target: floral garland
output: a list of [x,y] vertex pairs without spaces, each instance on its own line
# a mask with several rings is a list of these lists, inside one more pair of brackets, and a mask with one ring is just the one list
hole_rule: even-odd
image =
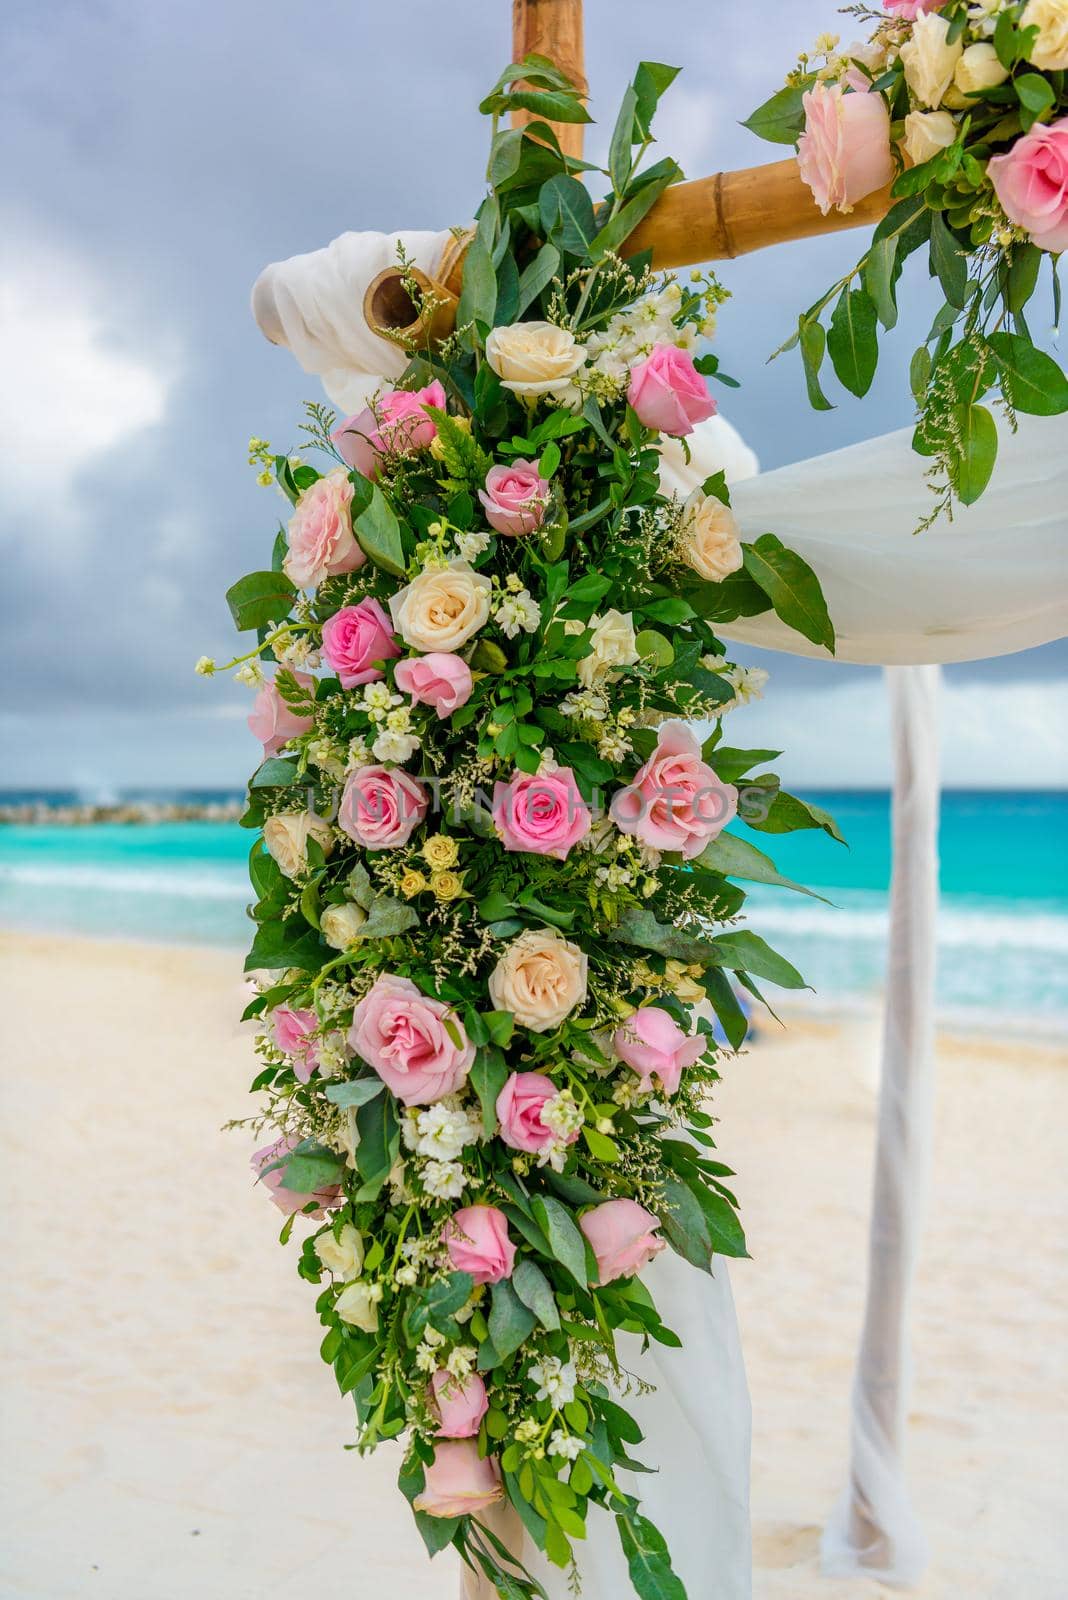
[[667,160],[640,171],[656,101],[676,71],[646,62],[627,91],[611,146],[609,198],[596,207],[545,123],[501,131],[497,119],[518,105],[556,120],[587,120],[576,88],[543,58],[509,68],[483,106],[493,120],[488,192],[468,254],[456,335],[413,356],[401,383],[348,420],[309,406],[309,439],[331,458],[324,472],[253,439],[251,458],[293,503],[270,569],[243,577],[227,594],[238,629],[257,631],[257,646],[229,666],[259,690],[250,722],[265,755],[248,788],[255,937],[246,965],[260,987],[244,1015],[260,1019],[257,1130],[271,1130],[252,1166],[291,1229],[298,1214],[316,1225],[300,1246],[299,1275],[320,1286],[321,1353],[355,1406],[360,1450],[408,1435],[400,1481],[431,1554],[449,1544],[511,1600],[543,1593],[482,1517],[505,1496],[548,1559],[566,1568],[593,1504],[613,1513],[639,1595],[681,1596],[664,1541],[616,1476],[642,1435],[621,1401],[616,1332],[677,1346],[639,1274],[666,1245],[707,1273],[714,1254],[744,1255],[744,1236],[704,1102],[748,1026],[735,986],[802,985],[798,972],[737,920],[745,897],[733,879],[783,883],[766,854],[725,827],[737,814],[765,833],[835,825],[825,813],[784,792],[764,764],[777,753],[726,746],[721,716],[760,685],[724,657],[713,623],[770,609],[831,649],[834,638],[815,576],[771,534],[740,544],[721,473],[682,503],[659,489],[661,435],[680,440],[716,409],[701,374],[719,376],[715,356],[693,357],[724,293],[701,275],[684,287],[614,252],[679,168]]
[[[1051,265],[1054,324],[1060,318],[1059,255],[1068,245],[1068,0],[886,0],[882,13],[860,3],[844,11],[875,29],[866,41],[840,49],[837,35],[823,35],[780,89],[745,124],[771,142],[796,144],[801,173],[823,211],[851,211],[857,202],[892,181],[893,204],[861,260],[800,318],[797,332],[775,354],[799,346],[811,406],[830,410],[819,376],[826,355],[842,385],[859,398],[869,390],[878,362],[878,325],[889,331],[897,321],[896,287],[906,257],[925,246],[945,300],[910,365],[910,383],[919,413],[913,448],[934,462],[929,475],[938,500],[923,528],[954,504],[977,501],[988,484],[997,456],[997,422],[984,400],[991,392],[1013,428],[1017,412],[1051,416],[1068,410],[1068,379],[1053,358],[1035,347],[1025,314],[1045,261]],[[820,320],[833,301],[828,327]]]

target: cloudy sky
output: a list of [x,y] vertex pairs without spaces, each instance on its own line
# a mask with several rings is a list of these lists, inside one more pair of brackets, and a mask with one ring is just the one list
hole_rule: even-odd
[[[0,179],[0,409],[5,469],[0,478],[3,634],[17,674],[0,710],[6,785],[226,784],[240,780],[254,756],[243,726],[245,691],[192,676],[195,657],[232,650],[223,589],[263,560],[279,508],[244,466],[249,434],[294,446],[301,399],[316,397],[314,382],[256,332],[248,312],[248,289],[265,262],[319,246],[348,228],[444,227],[467,218],[477,203],[487,135],[476,101],[510,54],[508,0],[410,1],[396,8],[359,0],[224,0],[52,0],[48,6],[2,8],[5,93],[0,115],[6,159]],[[601,154],[621,90],[641,56],[685,66],[659,121],[660,144],[693,176],[776,158],[739,124],[819,30],[836,22],[833,0],[657,0],[653,5],[587,0],[588,71],[599,125],[590,132],[588,152]],[[844,235],[726,263],[721,275],[735,297],[721,319],[720,355],[746,382],[729,411],[770,467],[910,422],[904,366],[931,313],[931,296],[914,261],[906,312],[869,399],[820,416],[808,411],[795,365],[763,359],[837,273],[857,242]],[[946,777],[959,784],[1066,781],[1061,745],[1067,707],[1062,646],[948,673]],[[743,742],[787,745],[795,782],[881,782],[887,777],[885,711],[878,672],[769,657],[774,696],[745,715]]]

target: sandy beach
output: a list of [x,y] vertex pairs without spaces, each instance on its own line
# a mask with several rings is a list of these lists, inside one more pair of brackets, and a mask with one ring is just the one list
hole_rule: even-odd
[[[236,1021],[243,999],[238,957],[223,952],[1,936],[4,1143],[0,1190],[8,1224],[3,1322],[3,1549],[0,1596],[116,1600],[279,1600],[334,1591],[375,1600],[456,1600],[451,1554],[429,1565],[394,1481],[399,1451],[364,1461],[348,1452],[350,1412],[318,1357],[313,1295],[277,1242],[278,1216],[248,1181],[248,1137],[219,1127],[246,1112],[252,1055]],[[916,1380],[911,1417],[911,1479],[934,1550],[922,1600],[1052,1600],[1065,1592],[1065,1357],[1068,1312],[1063,1131],[1068,1114],[1068,1061],[1047,1046],[956,1037],[942,1040],[935,1166],[914,1316]],[[719,1100],[722,1156],[736,1168],[753,1259],[733,1269],[754,1404],[753,1514],[756,1600],[865,1600],[893,1593],[877,1584],[823,1581],[817,1567],[818,1528],[844,1477],[849,1380],[862,1300],[878,1036],[874,1019],[770,1028],[730,1071]]]

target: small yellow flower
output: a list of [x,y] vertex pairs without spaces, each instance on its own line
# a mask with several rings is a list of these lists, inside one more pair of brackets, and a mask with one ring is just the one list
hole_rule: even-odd
[[675,995],[682,1001],[695,1004],[703,1001],[706,997],[704,989],[693,979],[701,973],[701,967],[687,966],[674,959],[667,961],[665,977]]
[[409,869],[404,874],[399,885],[401,893],[407,898],[412,898],[425,890],[428,886],[427,880],[422,873],[414,869]]
[[257,482],[260,486],[269,487],[273,484],[274,480],[273,473],[266,469],[257,476]]
[[448,901],[462,896],[464,892],[462,875],[451,871],[435,871],[431,873],[430,886],[437,898],[442,901]]
[[427,839],[421,848],[421,854],[432,869],[440,871],[453,867],[458,860],[459,848],[455,839],[442,834],[438,834]]

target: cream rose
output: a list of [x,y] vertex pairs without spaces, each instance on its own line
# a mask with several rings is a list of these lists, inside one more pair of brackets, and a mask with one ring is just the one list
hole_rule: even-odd
[[377,1287],[363,1282],[352,1282],[343,1289],[335,1304],[335,1309],[341,1320],[366,1332],[376,1332],[379,1324],[377,1305],[380,1294],[375,1292]]
[[585,347],[578,345],[571,331],[543,321],[528,321],[494,328],[486,340],[486,358],[491,368],[501,380],[504,387],[519,395],[531,396],[558,394],[566,389],[585,359]]
[[424,571],[409,584],[390,598],[389,607],[395,628],[410,647],[423,653],[456,651],[487,622],[490,610],[492,585],[489,578],[476,572],[467,562],[456,558],[445,568]]
[[684,502],[680,533],[680,548],[683,560],[705,580],[720,583],[731,573],[741,568],[743,560],[736,522],[729,508],[713,496],[706,496],[696,489]]
[[322,1234],[315,1242],[315,1250],[323,1266],[334,1276],[346,1282],[358,1276],[362,1269],[364,1260],[364,1248],[362,1236],[352,1223],[345,1223],[336,1238],[332,1230]]
[[905,117],[903,146],[910,160],[917,165],[927,162],[953,143],[956,137],[957,126],[949,111],[911,112]]
[[279,813],[267,819],[263,828],[263,842],[285,876],[294,878],[306,870],[308,839],[313,838],[320,845],[325,855],[329,855],[333,846],[333,834],[329,823],[314,813],[307,811],[296,813]]
[[1009,76],[1009,69],[1003,66],[992,43],[978,42],[965,48],[954,72],[954,85],[964,95],[977,94],[1003,84]]
[[1042,71],[1068,70],[1068,0],[1029,0],[1019,21],[1021,29],[1036,25],[1040,31],[1029,58],[1031,63]]
[[950,45],[947,41],[949,22],[938,13],[927,13],[916,17],[910,38],[902,44],[900,52],[909,89],[921,105],[936,108],[940,106],[953,80],[955,71],[963,53],[963,46],[959,39]]
[[612,608],[602,616],[591,618],[592,638],[592,652],[578,662],[578,674],[581,682],[587,687],[591,687],[615,668],[634,664],[638,660],[632,616]]
[[367,921],[367,913],[359,906],[351,902],[328,905],[321,913],[320,930],[329,945],[336,950],[346,950],[360,939],[362,926]]
[[495,1008],[511,1012],[520,1025],[538,1033],[552,1030],[585,1001],[587,990],[587,958],[585,953],[553,929],[528,929],[512,941],[489,978],[489,992]]

